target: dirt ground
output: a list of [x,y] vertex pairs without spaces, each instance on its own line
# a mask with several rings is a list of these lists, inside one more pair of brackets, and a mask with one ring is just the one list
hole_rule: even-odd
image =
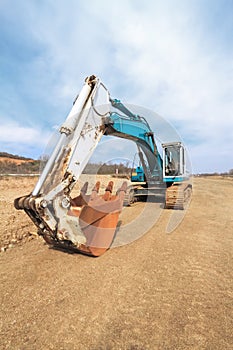
[[170,235],[165,232],[170,214],[170,210],[164,210],[155,225],[143,237],[128,245],[111,249],[98,259],[78,254],[70,254],[49,248],[42,240],[35,235],[36,229],[24,212],[14,210],[13,205],[14,198],[29,193],[36,182],[36,178],[18,178],[2,177],[0,181],[0,244],[1,248],[0,261],[1,265],[0,310],[0,349],[34,350],[41,349],[71,350],[75,349],[106,350],[141,350],[148,349],[153,350],[192,349],[225,350],[233,348],[233,216],[232,210],[233,198],[233,180],[218,178],[195,178],[192,202],[181,224]]

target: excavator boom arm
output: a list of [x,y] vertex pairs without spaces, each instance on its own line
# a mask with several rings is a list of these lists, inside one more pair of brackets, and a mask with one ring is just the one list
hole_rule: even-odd
[[100,185],[98,181],[92,189],[92,192],[88,194],[88,183],[86,182],[80,190],[78,196],[71,198],[71,192],[103,135],[111,135],[134,141],[140,150],[140,156],[145,170],[146,166],[142,153],[146,156],[149,167],[147,174],[153,176],[155,180],[163,182],[162,165],[162,160],[157,149],[153,133],[144,117],[135,114],[118,100],[111,99],[108,91],[101,81],[93,75],[85,79],[84,85],[74,103],[72,108],[65,121],[60,128],[59,140],[52,153],[33,191],[28,195],[15,199],[15,209],[23,209],[29,216],[38,228],[38,232],[49,244],[95,256],[103,254],[110,246],[114,238],[119,215],[122,209],[124,198],[128,186],[125,181],[113,196],[113,184],[111,180],[107,186],[104,194],[99,194]]

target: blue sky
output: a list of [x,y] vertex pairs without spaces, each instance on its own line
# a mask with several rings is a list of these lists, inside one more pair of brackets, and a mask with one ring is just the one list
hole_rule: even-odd
[[31,157],[38,158],[43,152],[54,128],[62,123],[70,109],[74,98],[82,86],[85,77],[92,74],[99,76],[109,90],[112,97],[119,98],[124,102],[142,106],[156,112],[173,125],[184,140],[189,150],[194,172],[227,171],[233,167],[232,149],[233,143],[233,1],[228,0],[214,1],[210,0],[168,1],[147,0],[143,2],[138,0],[121,0],[114,2],[103,0],[87,0],[83,1],[67,0],[50,1],[22,0],[0,0],[0,135],[0,150]]

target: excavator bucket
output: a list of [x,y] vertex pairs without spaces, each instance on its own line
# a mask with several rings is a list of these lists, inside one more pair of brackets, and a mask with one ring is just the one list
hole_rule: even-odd
[[83,234],[86,239],[86,244],[79,244],[78,250],[86,254],[94,256],[100,256],[109,248],[114,238],[119,216],[123,206],[123,202],[128,183],[124,182],[119,190],[118,190],[116,195],[112,195],[113,183],[111,180],[105,190],[105,195],[98,195],[100,184],[98,181],[92,191],[92,195],[86,196],[87,182],[83,187],[79,196],[71,200],[72,205],[68,214],[69,215],[77,216],[79,220],[79,225]]

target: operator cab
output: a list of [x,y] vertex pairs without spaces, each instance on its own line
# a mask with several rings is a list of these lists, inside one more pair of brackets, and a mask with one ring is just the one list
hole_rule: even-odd
[[185,154],[183,145],[179,142],[172,142],[174,143],[170,143],[162,144],[163,150],[163,176],[164,182],[184,181],[182,180],[184,180],[186,176],[185,161]]

